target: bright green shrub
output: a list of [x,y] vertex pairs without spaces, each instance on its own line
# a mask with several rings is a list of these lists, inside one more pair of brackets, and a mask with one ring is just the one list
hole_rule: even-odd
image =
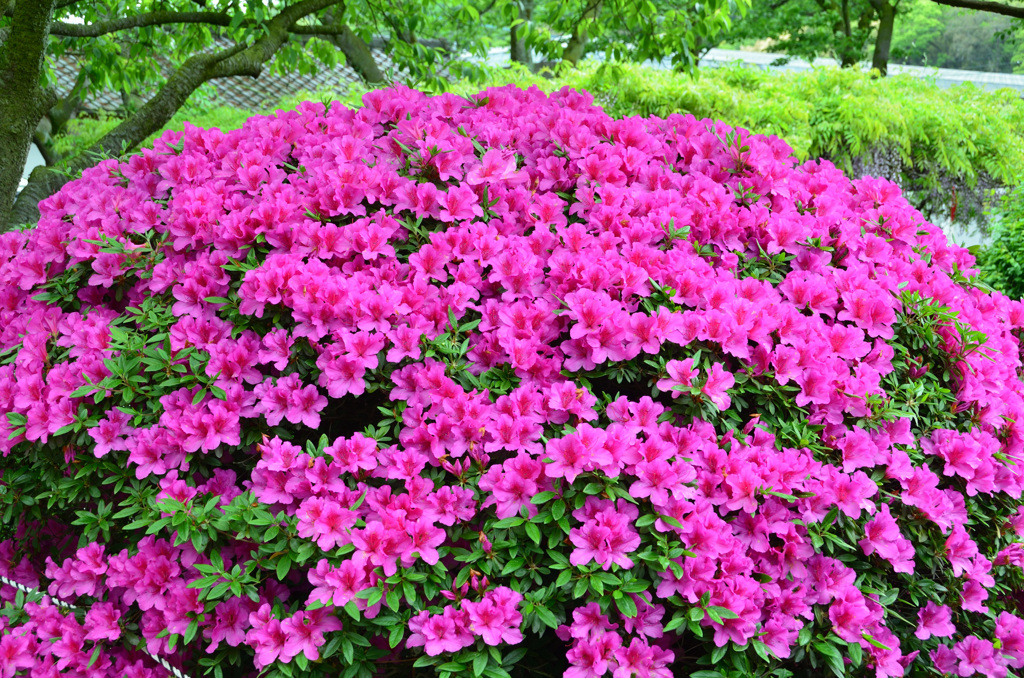
[[[981,216],[991,188],[1016,185],[1024,179],[1024,104],[1014,90],[984,91],[970,84],[942,90],[935,83],[905,75],[874,80],[868,73],[851,69],[821,68],[806,72],[772,72],[738,66],[703,70],[695,81],[686,75],[638,66],[613,64],[560,74],[548,87],[555,89],[565,85],[590,92],[613,118],[633,115],[666,117],[674,112],[729,120],[756,133],[777,135],[786,139],[800,159],[829,158],[850,175],[882,175],[901,184],[911,201],[932,220],[951,215],[960,224]],[[536,77],[514,76],[516,84],[534,84]]]

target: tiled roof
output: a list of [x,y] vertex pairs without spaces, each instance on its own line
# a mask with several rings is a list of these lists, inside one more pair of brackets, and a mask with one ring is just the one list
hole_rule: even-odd
[[[301,75],[297,74],[271,75],[269,65],[257,79],[245,76],[218,79],[210,82],[216,90],[215,101],[242,109],[256,111],[272,106],[284,98],[303,91],[345,91],[350,85],[360,82],[358,74],[348,65],[341,64],[331,68],[321,68],[314,74]],[[59,95],[64,96],[73,88],[80,67],[76,57],[66,54],[55,61],[54,67]],[[102,112],[113,113],[123,108],[122,99],[119,93],[106,89],[88,96],[83,105],[83,111],[93,113]],[[373,50],[373,56],[382,70],[386,70],[391,64],[390,60],[382,50]]]

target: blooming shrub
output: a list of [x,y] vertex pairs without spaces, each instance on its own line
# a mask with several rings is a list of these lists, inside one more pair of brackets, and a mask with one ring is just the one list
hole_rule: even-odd
[[1024,665],[1022,461],[1021,303],[973,286],[973,258],[920,218],[888,181],[848,180],[828,162],[796,163],[785,143],[689,116],[612,120],[580,92],[492,89],[470,99],[398,89],[369,93],[359,111],[308,103],[228,133],[190,128],[125,161],[105,161],[44,203],[37,229],[0,235],[0,414],[3,502],[1,675],[163,676],[169,666],[186,675],[363,676],[375,675],[635,677],[929,673],[1001,676]]

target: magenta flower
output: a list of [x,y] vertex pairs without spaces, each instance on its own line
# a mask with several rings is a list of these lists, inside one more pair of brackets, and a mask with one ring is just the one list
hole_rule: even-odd
[[731,401],[727,392],[735,383],[735,379],[731,373],[723,369],[722,363],[715,363],[712,365],[705,383],[701,388],[701,393],[720,410],[725,410],[729,408]]
[[914,635],[921,640],[926,640],[930,637],[950,637],[957,631],[951,620],[951,611],[949,607],[944,605],[937,605],[930,600],[925,606],[918,611],[919,623]]
[[694,367],[694,360],[691,358],[683,361],[675,360],[670,360],[666,365],[666,371],[669,377],[657,381],[656,385],[659,390],[671,392],[673,398],[676,398],[683,394],[684,390],[690,386],[697,371]]
[[339,619],[329,612],[329,608],[322,608],[309,612],[301,611],[281,622],[281,630],[286,638],[282,652],[282,656],[294,657],[301,653],[311,662],[319,659],[319,649],[326,641],[324,634],[333,631],[341,630],[342,625]]

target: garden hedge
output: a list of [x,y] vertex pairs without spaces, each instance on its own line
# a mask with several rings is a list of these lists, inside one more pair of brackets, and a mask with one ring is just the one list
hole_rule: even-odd
[[1002,676],[1024,665],[1022,459],[1024,428],[1020,350],[1024,306],[973,283],[973,257],[923,220],[888,180],[846,177],[827,161],[798,162],[787,143],[691,115],[613,120],[584,93],[502,87],[465,98],[396,88],[368,93],[358,110],[309,102],[226,133],[186,126],[125,161],[106,160],[44,202],[37,228],[0,235],[0,599],[0,675],[201,676],[507,676],[532,674],[586,678],[933,674]]

